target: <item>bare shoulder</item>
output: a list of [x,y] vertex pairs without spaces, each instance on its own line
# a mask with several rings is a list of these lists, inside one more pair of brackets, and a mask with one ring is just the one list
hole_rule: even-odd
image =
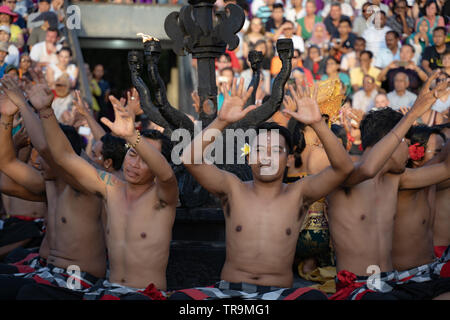
[[123,181],[116,176],[112,174],[102,170],[98,169],[96,169],[99,179],[105,183],[107,187],[110,187],[119,186],[123,184]]
[[307,160],[308,171],[312,174],[315,174],[321,171],[327,167],[330,166],[330,163],[327,155],[324,149],[319,147],[315,147],[311,152],[309,157]]

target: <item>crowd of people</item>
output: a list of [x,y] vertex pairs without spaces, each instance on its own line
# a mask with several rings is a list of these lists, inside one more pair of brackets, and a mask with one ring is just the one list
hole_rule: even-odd
[[[3,209],[0,231],[0,299],[150,299],[197,300],[231,298],[279,300],[374,299],[450,299],[450,142],[450,54],[447,29],[448,19],[442,1],[356,1],[348,2],[256,0],[250,3],[237,1],[246,13],[246,23],[239,33],[240,45],[236,50],[227,52],[216,58],[217,117],[181,151],[181,166],[220,203],[224,213],[227,255],[220,275],[221,281],[211,286],[172,291],[167,285],[166,274],[175,214],[181,198],[170,138],[143,110],[138,90],[133,87],[122,96],[113,94],[101,64],[86,70],[94,100],[89,106],[77,89],[78,68],[71,63],[71,50],[64,46],[48,56],[59,40],[59,31],[45,30],[45,40],[32,45],[31,53],[22,53],[17,74],[6,67],[0,81],[0,189]],[[292,70],[280,109],[255,127],[256,135],[243,149],[253,180],[247,181],[203,159],[222,132],[261,110],[270,97],[273,84],[287,58],[276,51],[277,39],[293,39]],[[340,87],[334,98],[343,100],[336,117],[321,113],[319,87],[325,80]],[[248,54],[253,50],[261,51],[264,57],[254,105],[246,106],[254,89],[249,87],[252,77]],[[296,275],[315,285],[293,287]],[[195,111],[201,112],[199,96],[192,92]],[[200,114],[188,114],[189,122],[197,123]],[[0,38],[9,34],[0,25]],[[373,283],[370,276],[374,271],[378,277]],[[8,42],[0,45],[6,52]]]

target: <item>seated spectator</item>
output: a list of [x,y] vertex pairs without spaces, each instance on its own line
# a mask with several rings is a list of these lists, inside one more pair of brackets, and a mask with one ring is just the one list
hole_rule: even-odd
[[[359,63],[360,61],[360,66],[350,70],[350,75],[351,83],[354,93],[362,87],[364,75],[369,75],[376,79],[377,79],[380,72],[380,70],[372,65],[372,60],[373,56],[370,51],[364,51],[360,53]],[[380,86],[382,82],[376,81],[376,86]]]
[[346,54],[353,50],[354,44],[357,37],[354,33],[351,32],[351,21],[344,19],[342,19],[339,24],[338,30],[339,34],[337,37],[331,37],[331,44],[330,55],[334,56],[338,61],[342,61],[341,60],[342,55]]
[[326,61],[326,74],[322,75],[321,80],[325,80],[329,78],[332,79],[339,79],[345,87],[345,95],[349,95],[351,92],[351,85],[349,76],[345,73],[339,71],[340,66],[338,61],[334,58],[332,57],[328,57]]
[[[340,4],[340,6],[342,14],[350,18],[352,18],[354,15],[353,6],[348,3],[345,2],[345,0],[335,0],[335,1],[336,4]],[[331,10],[331,6],[334,4],[328,3],[327,3],[322,11],[322,17],[325,18],[328,16]]]
[[362,9],[362,14],[357,16],[354,20],[353,23],[353,32],[359,36],[361,36],[363,33],[368,27],[369,22],[368,19],[374,14],[373,10],[369,9],[371,6],[371,2],[367,2],[363,4]]
[[265,5],[260,6],[255,13],[255,11],[253,11],[253,4],[252,7],[252,11],[254,15],[255,16],[261,19],[264,24],[268,21],[272,14],[273,8],[273,7],[276,2],[275,0],[264,0]]
[[8,6],[11,12],[13,12],[17,14],[17,19],[12,23],[22,29],[26,29],[26,21],[23,17],[21,13],[17,10],[16,9],[17,0],[3,0],[2,2],[2,6]]
[[417,25],[416,30],[411,36],[407,38],[406,43],[412,45],[416,48],[417,52],[419,48],[420,49],[419,53],[422,54],[426,47],[431,45],[433,44],[432,35],[430,27],[428,20],[424,19],[422,19]]
[[221,71],[225,68],[231,68],[232,66],[230,54],[224,53],[217,58],[215,62],[216,70],[216,77],[218,77],[219,76]]
[[294,23],[290,21],[286,21],[276,32],[273,37],[273,41],[275,44],[278,39],[290,39],[293,41],[293,45],[294,49],[297,49],[304,53],[305,49],[303,39],[299,36],[294,34]]
[[8,65],[5,69],[4,75],[8,74],[10,76],[14,77],[16,79],[20,78],[18,76],[18,69],[13,65]]
[[314,80],[320,80],[323,74],[325,74],[326,66],[326,62],[320,54],[320,49],[315,45],[313,45],[308,48],[308,52],[307,57],[303,63],[304,67],[308,69],[312,74]]
[[323,23],[318,23],[314,26],[313,30],[312,35],[308,42],[307,41],[307,46],[315,45],[316,46],[320,49],[320,55],[325,57],[327,53],[330,46],[330,35],[329,35],[325,26]]
[[366,41],[363,39],[365,38],[357,37],[354,43],[354,50],[353,50],[342,56],[341,63],[341,70],[347,72],[351,69],[352,69],[359,66],[360,53],[365,50],[366,45]]
[[282,4],[274,4],[271,16],[267,21],[265,25],[266,34],[271,41],[274,35],[281,26],[287,21],[284,17],[284,8]]
[[24,40],[21,28],[13,23],[17,20],[18,16],[16,13],[12,12],[8,6],[0,6],[0,25],[8,26],[10,30],[11,37],[10,38],[10,42],[16,45],[17,48],[22,48],[24,44]]
[[[435,110],[436,112],[443,113],[448,112],[448,111],[450,107],[450,91],[447,90],[447,93],[443,96],[436,100],[435,104],[432,106],[432,110]],[[448,77],[446,73],[441,73],[437,79],[436,80],[436,85],[442,81],[446,81]],[[450,52],[448,52],[445,56],[444,54],[443,63],[448,67],[446,68],[450,67]]]
[[314,82],[313,76],[310,70],[302,66],[301,65],[301,53],[298,49],[294,49],[294,51],[292,59],[292,69],[290,78],[292,81],[290,82],[296,83],[295,79],[296,80],[300,81],[301,84],[312,86]]
[[58,30],[51,28],[47,30],[46,36],[46,40],[38,43],[34,45],[30,53],[30,57],[33,61],[37,62],[39,66],[45,67],[50,64],[58,64],[57,50],[58,50],[57,42],[59,35]]
[[406,44],[401,47],[400,53],[400,60],[395,61],[391,62],[388,66],[381,71],[378,77],[378,81],[383,81],[383,88],[388,92],[394,90],[394,80],[395,76],[398,72],[402,72],[408,75],[409,81],[409,90],[418,95],[419,90],[421,89],[422,85],[428,78],[427,74],[418,66],[413,61],[415,48],[410,45]]
[[52,108],[58,121],[59,122],[63,122],[63,113],[72,111],[73,99],[70,89],[70,79],[68,75],[64,74],[55,81],[54,87],[54,91],[55,97],[52,103]]
[[303,0],[292,0],[291,2],[292,4],[292,8],[286,10],[286,14],[285,15],[286,19],[294,23],[296,28],[297,25],[297,21],[306,16],[306,11],[302,4]]
[[8,43],[4,42],[0,42],[0,78],[3,78],[6,68],[8,65],[5,61],[6,57],[8,53],[8,47],[9,47]]
[[388,98],[386,94],[384,93],[378,93],[375,98],[374,101],[374,109],[379,109],[389,107],[390,103]]
[[417,97],[415,94],[407,90],[409,86],[409,79],[406,73],[400,72],[395,75],[394,82],[394,91],[388,93],[387,96],[389,100],[391,109],[398,110],[404,107],[409,108],[413,105]]
[[44,12],[48,12],[49,11],[51,7],[50,2],[51,4],[51,0],[38,0],[38,9],[36,12],[29,14],[27,21],[27,27],[30,31],[30,33],[32,29],[40,27],[40,26],[45,22],[41,20],[37,21],[34,21],[34,19]]
[[369,111],[374,107],[375,101],[375,97],[377,96],[378,92],[376,87],[375,80],[371,75],[365,75],[363,79],[363,84],[362,89],[356,92],[353,96],[352,100],[354,109],[361,110],[365,113]]
[[431,31],[430,29],[431,33],[437,26],[443,27],[445,26],[445,22],[442,16],[439,16],[437,5],[435,0],[428,0],[425,4],[425,15],[417,20],[415,25],[416,27],[424,20],[426,20],[429,24]]
[[59,79],[58,78],[64,75],[68,75],[70,82],[70,87],[73,88],[76,86],[78,75],[78,69],[75,64],[70,63],[72,58],[72,53],[69,47],[64,47],[59,50],[57,55],[58,57],[58,64],[50,64],[48,68],[45,76],[49,87],[54,89],[55,82]]
[[316,15],[316,4],[314,0],[309,0],[306,2],[305,9],[305,16],[297,21],[300,28],[300,32],[301,36],[305,42],[311,38],[314,27],[316,24],[322,22],[322,18],[318,15]]
[[433,32],[433,39],[434,45],[425,48],[424,52],[422,54],[422,63],[421,61],[422,66],[425,71],[429,75],[436,69],[442,67],[442,57],[446,51],[450,50],[450,42],[445,42],[446,32],[445,27],[437,27]]
[[64,0],[52,0],[51,3],[51,5],[49,11],[55,13],[57,17],[58,24],[57,28],[61,30],[64,26],[65,11],[64,10]]
[[231,90],[232,83],[235,76],[234,72],[232,68],[228,67],[221,70],[219,77],[217,79],[217,84],[219,93],[218,97],[217,112],[221,107],[224,101],[224,94],[222,91],[222,84],[225,83],[229,91]]
[[363,32],[362,37],[366,42],[366,50],[371,51],[375,57],[378,55],[379,50],[383,48],[387,48],[386,45],[386,40],[385,40],[387,32],[392,30],[386,24],[386,15],[382,12],[378,12],[375,17],[374,21],[379,21],[379,25],[372,24]]
[[255,48],[256,43],[260,40],[268,41],[268,39],[265,34],[266,34],[264,26],[261,19],[257,17],[253,17],[250,23],[250,25],[243,37],[243,58],[246,59],[248,58],[248,53]]
[[407,0],[398,0],[394,2],[393,15],[387,19],[387,25],[394,31],[403,39],[408,37],[413,31],[415,26],[414,23],[414,19],[407,14]]
[[8,43],[8,55],[6,58],[5,62],[9,65],[13,65],[17,67],[18,67],[19,63],[19,51],[15,45],[9,42],[10,38],[10,31],[9,27],[5,25],[1,25],[0,28],[0,42],[3,42]]
[[387,31],[385,38],[386,48],[380,48],[377,54],[374,65],[378,68],[382,69],[389,65],[392,61],[400,59],[400,55],[399,38],[398,34],[394,31]]
[[337,37],[339,36],[338,27],[341,20],[344,19],[350,20],[350,18],[349,17],[342,14],[341,3],[337,2],[335,2],[331,4],[330,9],[328,16],[324,19],[324,23],[329,34],[333,37]]
[[46,33],[49,28],[56,29],[58,28],[58,22],[56,14],[52,12],[44,12],[35,18],[34,21],[44,21],[42,25],[39,27],[33,28],[29,37],[27,41],[27,45],[31,48],[36,43],[44,41],[46,36]]
[[30,73],[29,72],[32,62],[31,58],[29,57],[28,53],[23,53],[20,58],[19,69],[18,67],[19,78],[20,80],[27,79],[31,81],[32,81],[32,77]]

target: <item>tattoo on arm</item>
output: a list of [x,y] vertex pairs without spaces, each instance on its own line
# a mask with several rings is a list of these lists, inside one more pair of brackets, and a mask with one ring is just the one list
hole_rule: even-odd
[[114,185],[112,179],[112,174],[105,172],[106,171],[97,170],[98,173],[101,180],[105,182],[107,186],[112,186]]

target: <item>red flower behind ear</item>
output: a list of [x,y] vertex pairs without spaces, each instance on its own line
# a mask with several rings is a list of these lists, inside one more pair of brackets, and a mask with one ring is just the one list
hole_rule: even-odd
[[425,148],[424,147],[419,145],[419,143],[415,143],[414,145],[410,145],[409,148],[409,154],[411,159],[417,161],[417,160],[421,160],[424,156],[425,152]]

